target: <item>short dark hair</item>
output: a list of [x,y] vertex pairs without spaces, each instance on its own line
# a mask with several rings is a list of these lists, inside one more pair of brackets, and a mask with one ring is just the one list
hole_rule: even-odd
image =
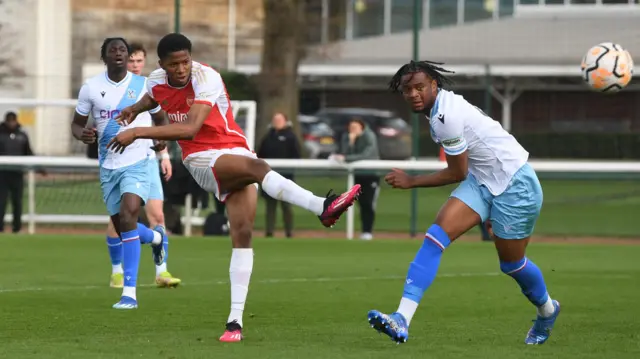
[[363,130],[366,128],[366,124],[364,120],[362,118],[358,117],[354,117],[350,119],[349,124],[352,123],[357,123],[361,126]]
[[118,41],[118,40],[122,41],[127,49],[128,53],[131,54],[131,48],[127,41],[124,38],[120,37],[111,37],[105,39],[101,47],[101,59],[104,63],[106,56],[107,48],[109,44],[113,41]]
[[446,73],[453,74],[454,72],[445,69],[439,66],[445,63],[441,63],[429,61],[411,61],[400,68],[392,78],[389,84],[389,89],[394,92],[400,92],[401,80],[404,75],[417,73],[421,72],[427,75],[437,82],[437,86],[441,88],[445,85],[450,85],[454,83],[450,78],[444,75]]
[[181,34],[177,33],[171,33],[164,36],[159,42],[157,48],[157,52],[158,56],[161,60],[165,58],[170,54],[174,52],[183,51],[187,51],[191,54],[192,46],[191,41],[185,36]]
[[5,114],[5,121],[7,121],[11,118],[15,120],[17,120],[17,114],[15,112],[11,111],[10,111]]
[[131,55],[137,52],[142,52],[145,58],[147,55],[147,54],[146,50],[142,44],[137,42],[133,42],[135,43],[131,43],[130,48],[129,54]]

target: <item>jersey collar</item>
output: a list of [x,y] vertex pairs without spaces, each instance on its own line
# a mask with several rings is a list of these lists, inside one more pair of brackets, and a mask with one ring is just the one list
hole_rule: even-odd
[[116,87],[118,87],[124,83],[131,77],[132,73],[128,71],[127,72],[126,76],[119,82],[116,82],[112,80],[108,77],[108,72],[106,71],[105,70],[104,74],[106,81],[110,84]]

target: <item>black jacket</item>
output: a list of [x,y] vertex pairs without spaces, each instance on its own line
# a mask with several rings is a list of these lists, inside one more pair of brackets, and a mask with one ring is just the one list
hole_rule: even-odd
[[259,158],[296,159],[300,158],[299,144],[294,132],[288,127],[281,130],[270,129],[263,139],[260,146],[257,154]]
[[[299,143],[294,133],[290,127],[287,127],[281,130],[270,129],[269,131],[262,140],[258,150],[257,155],[259,158],[270,159],[300,159],[300,148]],[[283,176],[292,180],[293,175]],[[283,171],[285,175],[287,171]]]
[[0,156],[29,156],[33,155],[28,136],[24,131],[22,131],[20,126],[13,130],[12,130],[4,123],[0,123]]

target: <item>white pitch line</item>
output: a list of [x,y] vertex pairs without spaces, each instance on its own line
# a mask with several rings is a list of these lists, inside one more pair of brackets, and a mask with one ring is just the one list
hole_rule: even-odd
[[[270,284],[295,283],[339,282],[360,281],[383,280],[396,280],[403,279],[407,276],[362,276],[358,277],[330,277],[308,278],[292,278],[270,279],[257,280],[250,282],[253,284]],[[7,293],[33,292],[56,291],[88,290],[97,289],[103,289],[108,288],[107,285],[90,285],[88,286],[34,287],[12,288],[0,289],[0,294]],[[459,277],[486,277],[503,275],[502,273],[492,272],[484,273],[447,273],[439,274],[438,277],[450,278]],[[224,285],[229,284],[229,280],[219,280],[218,281],[194,282],[180,285],[183,286],[196,286],[219,285]],[[155,284],[142,284],[137,287],[155,287]]]

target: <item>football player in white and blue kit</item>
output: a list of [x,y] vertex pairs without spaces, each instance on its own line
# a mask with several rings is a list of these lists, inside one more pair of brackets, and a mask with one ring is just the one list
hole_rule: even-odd
[[411,176],[396,168],[385,177],[386,182],[395,188],[435,187],[459,183],[427,232],[422,245],[409,267],[402,298],[396,312],[389,315],[373,309],[368,314],[368,320],[373,328],[388,335],[399,344],[408,340],[408,327],[423,295],[435,278],[443,252],[452,242],[470,229],[487,220],[491,223],[501,271],[510,276],[517,282],[526,298],[537,308],[537,316],[525,339],[525,344],[543,344],[548,339],[560,311],[560,304],[550,297],[540,269],[524,255],[542,206],[543,196],[542,189],[535,172],[528,163],[528,152],[498,123],[460,96],[442,88],[451,81],[443,74],[449,72],[435,63],[426,61],[411,62],[401,67],[390,82],[390,90],[401,93],[414,112],[422,114],[428,119],[433,140],[444,148],[447,164],[445,169],[431,174]]
[[[120,301],[113,306],[116,309],[137,309],[136,285],[140,258],[141,243],[151,243],[155,264],[160,265],[164,260],[163,241],[166,237],[164,227],[158,226],[152,230],[138,222],[138,216],[141,206],[147,201],[150,191],[148,141],[138,141],[121,154],[106,150],[106,146],[112,138],[125,129],[114,120],[122,109],[135,103],[146,93],[146,78],[127,72],[127,63],[129,56],[129,46],[123,38],[106,38],[101,49],[101,57],[107,68],[105,72],[91,78],[84,83],[80,91],[72,125],[72,132],[75,138],[89,144],[97,139],[99,146],[100,180],[104,201],[112,221],[122,241],[124,280],[123,292]],[[158,125],[164,125],[166,117],[158,107],[150,111],[151,116],[144,114],[128,127],[151,126],[151,118]],[[95,121],[95,129],[86,127],[90,113]]]
[[[169,180],[172,174],[172,167],[169,155],[166,148],[158,152],[159,162],[156,158],[156,153],[152,147],[154,146],[153,140],[146,140],[150,157],[149,164],[149,170],[150,188],[149,197],[145,204],[146,217],[151,227],[159,225],[165,226],[163,207],[164,197],[162,183],[158,166],[159,164],[165,180]],[[124,277],[122,265],[122,243],[111,221],[108,223],[106,237],[106,242],[112,266],[112,272],[109,285],[114,288],[122,288],[124,284]],[[164,262],[156,266],[156,271],[155,281],[157,286],[169,288],[176,287],[181,283],[181,279],[175,277],[167,270],[167,259],[169,255],[168,249],[169,245],[167,236],[163,244],[165,252]],[[146,51],[141,44],[131,43],[127,67],[130,72],[136,75],[141,75],[146,63]],[[139,116],[149,117],[149,113],[144,113]],[[151,119],[144,119],[150,123]]]

